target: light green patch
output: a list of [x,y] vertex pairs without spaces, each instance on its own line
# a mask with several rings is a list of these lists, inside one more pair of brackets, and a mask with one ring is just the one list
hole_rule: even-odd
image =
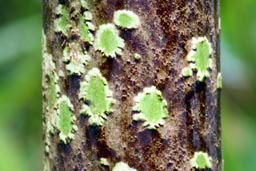
[[87,0],[80,0],[80,3],[83,8],[88,9],[89,9],[88,3]]
[[61,32],[65,35],[67,36],[69,34],[71,26],[69,22],[70,20],[68,8],[66,6],[59,4],[56,9],[56,14],[60,16],[56,19],[55,20],[54,25],[55,23],[55,31],[57,32]]
[[54,64],[52,55],[47,52],[47,42],[46,37],[44,33],[44,31],[42,31],[42,46],[43,62],[42,60],[43,66],[43,75],[50,75],[55,69],[55,62]]
[[51,170],[50,167],[49,159],[48,159],[45,157],[44,156],[43,163],[43,171],[50,171]]
[[53,61],[52,55],[47,53],[48,52],[43,52],[43,66],[44,74],[46,75],[50,75],[55,69],[55,65]]
[[60,131],[59,135],[60,139],[65,143],[67,143],[68,140],[73,139],[74,139],[74,135],[73,132],[77,130],[77,126],[73,123],[76,119],[72,111],[73,111],[73,106],[67,96],[63,95],[62,97],[58,99],[58,110],[57,127]]
[[134,57],[136,60],[140,60],[141,59],[141,55],[137,53],[136,54],[135,52]]
[[46,91],[47,107],[46,109],[50,112],[53,112],[57,107],[57,100],[59,95],[60,89],[57,83],[58,79],[57,74],[53,72],[52,74],[48,75]]
[[90,11],[86,11],[82,14],[84,15],[84,19],[87,20],[91,21],[93,18],[92,13]]
[[219,32],[221,29],[221,18],[219,16],[218,22],[219,28]]
[[[46,90],[44,90],[44,94],[46,98],[47,103],[46,110],[46,131],[48,133],[54,133],[54,129],[57,115],[57,109],[58,105],[57,102],[59,97],[60,89],[58,83],[57,85],[58,78],[55,72],[52,73],[52,74],[48,76]],[[48,136],[46,139],[47,143],[51,141],[47,140]]]
[[109,56],[113,58],[116,57],[116,54],[122,55],[122,50],[124,47],[125,46],[124,41],[120,36],[119,38],[119,33],[115,26],[112,24],[104,24],[102,25],[101,25],[96,33],[95,45],[95,49],[100,51],[104,53],[107,56]]
[[89,30],[94,31],[95,31],[96,27],[95,29],[95,25],[90,22],[87,21],[86,24]]
[[91,44],[92,44],[93,40],[94,40],[94,36],[93,35],[90,31],[90,29],[85,21],[85,17],[87,17],[87,20],[89,16],[88,16],[90,12],[85,13],[88,15],[86,16],[84,16],[80,15],[79,18],[79,29],[78,27],[80,35],[82,41],[87,42]]
[[113,169],[111,170],[114,171],[138,171],[136,169],[129,167],[129,165],[128,164],[121,161],[121,162],[116,163]]
[[210,43],[206,37],[199,37],[197,38],[193,37],[191,41],[189,43],[189,49],[188,47],[189,52],[187,56],[187,60],[190,62],[190,66],[191,68],[196,70],[197,72],[197,79],[202,82],[206,79],[205,78],[209,77],[210,73],[209,73],[208,69],[211,68],[211,60],[212,48]]
[[100,164],[105,166],[109,166],[110,165],[107,159],[105,158],[100,158]]
[[69,45],[64,48],[63,53],[63,61],[67,63],[66,65],[66,69],[69,71],[69,75],[75,74],[80,75],[84,73],[85,71],[85,66],[91,58],[88,54],[84,54],[79,44],[75,43],[70,43]]
[[[47,133],[52,133],[54,132],[54,128],[57,112],[56,113],[57,105],[57,100],[59,96],[60,89],[58,85],[58,77],[55,70],[56,69],[55,64],[53,61],[53,58],[51,54],[47,53],[46,41],[47,40],[43,32],[43,46],[42,50],[43,56],[43,78],[42,82],[43,86],[43,95],[46,99],[47,103],[46,108],[45,118],[46,118],[45,124]],[[49,137],[46,136],[46,143],[49,143]]]
[[189,67],[184,67],[182,70],[182,74],[184,77],[188,77],[192,76],[193,73],[191,68]]
[[115,11],[114,15],[114,19],[113,21],[116,25],[121,27],[124,28],[131,29],[136,28],[140,25],[140,21],[138,15],[137,16],[134,12],[127,10],[117,10],[119,11]]
[[85,66],[81,63],[77,63],[77,61],[73,60],[71,61],[70,62],[70,63],[66,65],[66,69],[69,71],[69,75],[74,75],[72,74],[80,75],[84,73],[85,71]]
[[158,90],[157,90],[155,86],[150,86],[152,87],[147,87],[143,89],[143,92],[139,93],[134,99],[135,103],[136,103],[133,109],[135,111],[140,112],[138,113],[133,115],[133,119],[137,121],[141,121],[139,120],[145,121],[143,125],[143,126],[148,128],[151,129],[155,129],[160,126],[164,124],[164,120],[168,115],[167,107],[167,103],[165,99],[162,97],[162,93]]
[[220,73],[218,73],[217,78],[217,88],[220,89],[222,88],[222,74]]
[[207,153],[203,152],[199,151],[201,152],[195,152],[193,157],[190,161],[192,167],[199,169],[203,169],[210,168],[212,167],[211,160],[211,159],[208,155]]
[[89,116],[89,124],[102,125],[108,114],[112,112],[112,111],[111,107],[114,102],[112,98],[112,92],[109,88],[106,80],[101,74],[98,68],[92,68],[85,77],[85,81],[81,83],[79,97],[84,100],[89,102],[85,106],[84,104],[81,113]]
[[69,47],[69,43],[67,46],[66,45],[63,51],[63,61],[65,62],[69,62],[71,59],[71,48]]
[[53,134],[55,130],[55,126],[57,114],[57,101],[59,96],[60,90],[60,89],[57,83],[58,78],[55,72],[52,72],[52,73],[46,76],[44,76],[43,81],[46,79],[46,83],[44,84],[45,86],[43,91],[43,95],[46,99],[47,102],[45,108],[46,108],[45,115],[45,120],[44,124],[45,132],[45,152],[49,153],[49,147],[51,143],[50,138],[50,134]]
[[43,75],[42,79],[43,91],[43,97],[46,99],[47,103],[44,103],[45,110],[44,117],[45,121],[44,121],[43,125],[45,129],[45,136],[44,134],[45,142],[45,152],[49,154],[50,152],[50,148],[49,148],[51,144],[50,134],[52,133],[53,134],[55,129],[55,125],[57,113],[56,108],[57,110],[57,98],[58,100],[60,90],[58,84],[57,85],[58,80],[58,76],[55,72],[56,67],[55,66],[52,55],[47,52],[47,46],[46,37],[43,31],[42,34],[42,45],[43,62],[42,60],[43,68]]

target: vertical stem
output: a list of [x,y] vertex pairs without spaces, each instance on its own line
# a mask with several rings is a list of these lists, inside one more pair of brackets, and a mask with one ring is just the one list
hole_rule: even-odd
[[[221,132],[219,90],[217,86],[217,79],[219,71],[219,0],[161,0],[157,1],[145,0],[55,0],[49,1],[43,0],[43,101],[43,118],[45,149],[45,171],[77,171],[118,170],[118,164],[122,163],[121,169],[132,168],[138,171],[179,171],[198,170],[192,161],[196,153],[201,152],[207,155],[211,165],[205,165],[205,170],[222,171]],[[101,26],[108,23],[117,30],[117,37],[124,41],[124,46],[117,44],[117,50],[111,56],[96,46],[97,36]],[[123,9],[131,11],[139,17],[139,25],[134,28],[124,28],[113,21],[115,11]],[[136,97],[152,93],[152,99],[154,91],[146,93],[147,88],[156,89],[155,102],[146,106],[155,114],[147,117],[147,111]],[[104,99],[99,94],[101,83],[89,83],[94,78],[103,83],[104,90],[109,91],[112,95]],[[95,87],[95,99],[88,95],[91,90],[87,86]],[[109,108],[104,106],[103,101],[111,101]],[[115,44],[115,38],[109,42],[105,39],[108,45]],[[167,110],[167,116],[159,114],[163,110]],[[94,77],[92,73],[99,73]],[[151,122],[151,127],[146,125]]]

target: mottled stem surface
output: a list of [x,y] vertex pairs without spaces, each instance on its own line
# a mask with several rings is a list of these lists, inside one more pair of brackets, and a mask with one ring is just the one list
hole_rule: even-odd
[[[219,0],[91,0],[87,0],[88,9],[93,17],[90,22],[95,26],[95,30],[91,31],[94,36],[100,25],[113,22],[114,11],[124,9],[132,11],[139,16],[140,26],[135,29],[123,29],[118,27],[120,36],[124,41],[125,45],[121,54],[114,58],[108,57],[94,47],[94,43],[82,42],[78,31],[74,29],[67,35],[57,31],[54,24],[58,15],[56,11],[58,5],[61,4],[69,9],[70,18],[74,23],[78,23],[78,14],[85,11],[80,4],[80,0],[43,0],[43,34],[45,38],[43,51],[44,55],[43,74],[43,112],[45,151],[45,171],[111,171],[117,163],[122,161],[138,171],[182,171],[199,170],[191,166],[191,160],[195,152],[203,151],[211,157],[212,167],[200,170],[222,171],[221,130],[219,96],[219,90],[217,86],[217,79],[219,71]],[[91,68],[98,68],[108,84],[109,88],[112,92],[114,101],[113,110],[104,121],[102,125],[89,125],[89,116],[81,114],[82,105],[86,103],[79,96],[80,86],[86,75]],[[146,87],[155,86],[162,94],[167,103],[168,117],[164,118],[165,123],[153,130],[142,126],[143,122],[133,120],[135,102],[134,98]],[[193,75],[185,78],[180,71],[190,63],[186,58],[189,52],[187,43],[194,37],[206,37],[210,43],[212,49],[211,60],[211,68],[209,68],[209,76],[202,81],[198,81],[195,69]],[[81,48],[83,53],[89,54],[91,58],[85,66],[85,72],[81,74],[70,74],[66,67],[67,63],[63,59],[63,49],[68,44],[74,44]],[[59,110],[58,99],[64,96],[68,97],[72,106],[70,110],[76,119],[70,120],[75,126],[70,137],[60,138],[60,131],[54,121]],[[50,102],[56,97],[50,100],[51,93],[57,93],[55,103]],[[136,54],[140,54],[141,58],[135,58]],[[103,163],[101,159],[106,159],[108,163]],[[57,90],[52,91],[56,84]],[[48,62],[46,58],[53,61]]]

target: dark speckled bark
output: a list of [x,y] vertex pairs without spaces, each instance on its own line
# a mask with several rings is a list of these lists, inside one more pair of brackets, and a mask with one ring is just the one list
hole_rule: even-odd
[[[122,55],[114,59],[105,58],[100,52],[95,52],[92,46],[84,45],[92,57],[87,69],[98,67],[107,80],[116,100],[113,112],[104,123],[102,127],[95,127],[89,126],[87,117],[80,115],[79,111],[82,103],[78,98],[78,93],[82,77],[77,76],[65,77],[60,79],[61,94],[67,94],[74,106],[77,119],[75,123],[78,127],[74,140],[67,144],[61,143],[58,138],[58,134],[51,135],[50,155],[46,152],[46,158],[49,162],[50,171],[111,171],[116,162],[123,161],[139,171],[188,171],[192,170],[189,162],[195,151],[205,151],[213,158],[213,168],[208,171],[222,171],[221,130],[219,100],[219,93],[216,87],[216,80],[219,69],[219,0],[88,0],[93,17],[92,23],[97,27],[101,24],[111,22],[115,10],[122,9],[130,9],[140,16],[141,26],[134,30],[123,30],[119,33],[125,41],[125,48]],[[134,104],[133,97],[145,87],[155,85],[163,94],[168,103],[169,116],[164,125],[156,130],[143,130],[141,124],[132,120],[132,108]],[[212,57],[213,63],[209,78],[204,83],[196,81],[196,75],[186,79],[180,75],[182,68],[187,65],[186,57],[187,51],[185,47],[188,41],[195,36],[206,36],[212,45],[213,51]],[[58,3],[68,4],[68,0],[43,0],[43,10],[44,32],[47,38],[48,52],[52,54],[58,70],[65,70],[61,59],[62,55],[63,42],[67,41],[65,37],[55,33],[53,24],[54,18],[54,10]],[[103,157],[110,161],[110,166],[101,166],[98,160]],[[134,60],[134,52],[142,55],[141,60]],[[48,102],[44,101],[44,109]]]

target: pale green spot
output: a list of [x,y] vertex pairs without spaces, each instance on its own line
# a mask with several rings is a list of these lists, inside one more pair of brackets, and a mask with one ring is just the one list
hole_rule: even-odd
[[60,132],[59,136],[61,140],[66,144],[69,139],[74,139],[74,136],[73,131],[76,131],[77,129],[76,125],[74,125],[74,122],[76,119],[72,111],[73,111],[73,106],[67,96],[63,95],[58,101],[58,111],[57,126]]
[[55,63],[53,62],[53,58],[51,54],[47,52],[47,42],[46,37],[43,31],[42,34],[42,46],[43,62],[42,60],[43,64],[43,73],[44,75],[48,75],[52,73],[55,69]]
[[197,38],[193,37],[189,45],[189,52],[187,56],[187,60],[190,62],[190,66],[191,68],[196,70],[197,72],[197,79],[202,82],[205,78],[209,77],[210,73],[209,73],[208,69],[211,68],[211,60],[212,48],[210,43],[206,37],[201,37]]
[[135,52],[134,57],[136,60],[140,60],[141,59],[141,55],[137,53],[136,54]]
[[192,167],[199,169],[203,169],[210,168],[212,167],[211,160],[211,159],[208,155],[207,153],[203,152],[199,151],[201,152],[195,152],[193,157],[190,161]]
[[70,75],[75,74],[80,75],[84,73],[85,71],[85,66],[91,58],[89,55],[80,54],[82,55],[79,57],[83,59],[73,59],[66,65],[66,69],[68,70]]
[[[53,62],[52,55],[46,52],[46,46],[47,45],[43,46],[43,89],[44,87],[43,95],[46,99],[47,100],[46,111],[46,122],[45,120],[46,127],[46,131],[50,133],[53,133],[54,131],[55,122],[57,113],[56,108],[57,110],[57,100],[59,96],[60,90],[60,89],[57,83],[58,83],[58,79],[59,79],[55,71],[56,67],[55,68],[55,63]],[[49,142],[47,139],[49,137],[46,137],[46,142],[47,141]],[[45,41],[44,39],[44,43],[46,43]],[[45,36],[42,37],[45,38]]]
[[221,18],[219,16],[218,22],[219,28],[219,32],[221,29]]
[[63,61],[65,62],[69,62],[71,59],[71,51],[70,53],[71,50],[69,46],[65,46],[65,47],[63,51]]
[[52,74],[48,76],[47,85],[46,95],[47,103],[47,109],[49,112],[53,112],[56,107],[57,104],[58,94],[60,90],[59,91],[59,86],[57,84],[57,77],[55,73],[53,72]]
[[128,164],[121,161],[121,162],[116,163],[113,169],[111,170],[114,171],[138,171],[136,169],[129,167],[129,165]]
[[85,66],[81,63],[77,63],[77,62],[73,60],[71,61],[70,62],[70,63],[66,65],[66,69],[69,71],[69,75],[71,75],[75,74],[80,75],[84,73],[85,71]]
[[191,68],[189,67],[184,67],[182,70],[182,74],[184,77],[188,77],[192,76],[193,73]]
[[81,6],[86,9],[90,9],[89,8],[87,0],[80,0]]
[[112,111],[111,107],[114,101],[112,98],[112,92],[109,88],[106,80],[101,74],[98,68],[92,68],[85,77],[85,81],[81,83],[79,97],[84,100],[87,101],[87,104],[84,104],[81,113],[89,116],[89,124],[102,125],[108,114],[110,114]]
[[109,166],[110,165],[107,159],[105,158],[100,158],[100,164],[105,166]]
[[45,111],[44,116],[45,122],[44,120],[43,126],[45,130],[45,137],[44,135],[45,141],[45,151],[46,153],[50,153],[50,148],[49,148],[51,144],[50,134],[54,133],[57,114],[57,100],[59,96],[60,89],[57,83],[58,81],[58,77],[55,70],[56,69],[55,64],[53,61],[52,55],[47,52],[47,46],[46,37],[43,31],[42,34],[42,43],[43,65],[43,76],[42,80],[43,90],[43,96],[46,100],[48,102],[44,104],[45,106]]
[[217,78],[217,88],[220,89],[222,88],[222,74],[220,73],[218,73]]
[[115,57],[116,57],[116,54],[122,55],[122,50],[124,47],[125,46],[124,41],[120,36],[119,38],[119,33],[115,26],[112,24],[104,24],[102,25],[101,25],[96,33],[95,45],[95,49],[100,51],[104,53],[106,56]]
[[43,171],[50,171],[51,170],[50,167],[49,159],[45,157],[43,161]]
[[114,13],[114,23],[118,26],[122,27],[123,28],[131,29],[136,28],[140,25],[140,21],[138,16],[133,12],[128,10],[119,10]]
[[96,27],[95,29],[95,25],[90,22],[86,22],[86,24],[89,30],[94,31],[95,31]]
[[65,35],[67,36],[69,34],[71,25],[69,23],[70,19],[69,14],[69,12],[66,6],[59,4],[56,9],[56,14],[61,15],[56,19],[55,20],[55,31],[57,32],[61,32]]
[[[43,91],[45,97],[47,102],[46,106],[46,110],[45,117],[46,118],[45,122],[46,132],[49,133],[54,133],[57,114],[57,103],[60,91],[60,89],[57,83],[58,78],[54,71],[53,73],[47,76],[46,90]],[[49,136],[48,138],[46,135],[46,143],[49,144],[50,144]]]
[[86,11],[82,14],[84,14],[84,19],[87,20],[92,20],[93,18],[92,13],[90,11]]
[[87,43],[92,43],[92,42],[94,39],[93,34],[90,32],[90,28],[88,26],[85,21],[84,16],[80,15],[79,18],[79,29],[78,27],[80,35],[82,41],[89,42]]
[[50,75],[55,69],[55,65],[53,61],[52,55],[47,53],[47,52],[44,51],[43,54],[43,64],[44,74],[46,75]]
[[162,97],[162,93],[158,90],[157,90],[155,86],[151,86],[143,89],[143,92],[139,93],[134,99],[135,103],[136,103],[133,109],[135,111],[140,112],[138,113],[133,115],[133,119],[137,121],[141,121],[140,120],[144,121],[143,127],[144,126],[150,129],[155,129],[160,126],[164,124],[164,120],[168,115],[167,107],[167,103],[165,99]]
[[79,44],[75,43],[70,43],[69,45],[64,48],[63,53],[63,61],[67,63],[66,65],[66,69],[70,72],[67,73],[70,75],[75,74],[80,75],[84,73],[85,71],[85,66],[91,58],[88,54],[84,54],[84,52],[82,52],[82,50]]

